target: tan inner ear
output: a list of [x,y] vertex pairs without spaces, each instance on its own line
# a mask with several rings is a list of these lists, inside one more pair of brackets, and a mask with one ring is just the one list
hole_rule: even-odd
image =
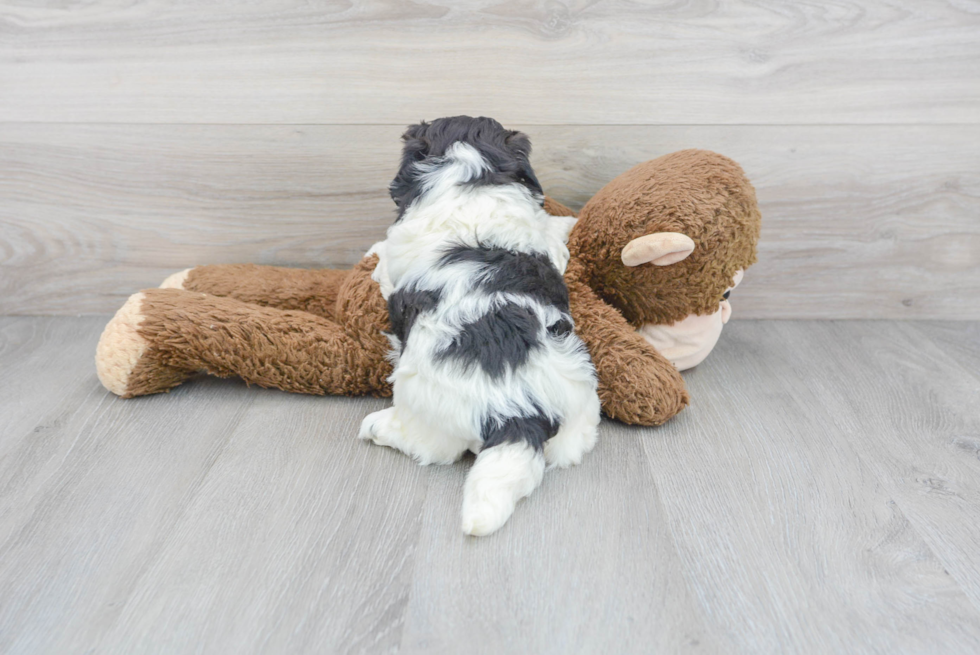
[[695,245],[694,241],[685,234],[673,232],[660,232],[636,238],[629,242],[623,249],[621,255],[623,263],[627,266],[636,266],[646,263],[652,263],[658,266],[664,266],[681,261],[686,258],[693,252]]

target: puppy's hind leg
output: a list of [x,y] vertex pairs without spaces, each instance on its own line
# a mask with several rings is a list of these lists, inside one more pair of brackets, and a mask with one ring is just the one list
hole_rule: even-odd
[[362,422],[358,438],[372,441],[376,444],[396,449],[412,457],[421,464],[447,464],[455,462],[467,449],[469,442],[454,435],[447,434],[416,418],[404,408],[397,405],[368,415]]
[[580,464],[584,455],[593,449],[597,441],[598,425],[600,421],[600,403],[597,395],[593,392],[580,405],[580,411],[568,418],[562,425],[557,434],[546,442],[544,446],[544,456],[549,468],[557,467],[564,468]]
[[541,445],[552,429],[549,422],[542,418],[509,418],[501,426],[490,429],[485,437],[485,443],[466,479],[462,511],[462,528],[464,533],[476,536],[488,535],[503,526],[513,512],[518,501],[529,495],[540,485],[545,467]]

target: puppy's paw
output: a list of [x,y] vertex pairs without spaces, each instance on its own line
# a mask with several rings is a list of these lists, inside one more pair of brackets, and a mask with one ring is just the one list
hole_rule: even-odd
[[370,414],[364,418],[359,429],[358,438],[364,440],[369,440],[378,445],[394,447],[394,440],[397,436],[397,427],[393,414],[395,409],[391,407]]
[[358,432],[358,438],[362,440],[368,440],[375,441],[376,437],[376,426],[383,411],[379,411],[370,414],[363,419]]
[[595,428],[566,438],[559,438],[559,435],[545,443],[544,452],[545,460],[549,468],[566,468],[581,464],[585,454],[594,449],[597,439]]
[[582,461],[584,455],[581,451],[577,452],[572,451],[566,448],[554,447],[545,449],[545,460],[549,468],[567,468],[579,465]]

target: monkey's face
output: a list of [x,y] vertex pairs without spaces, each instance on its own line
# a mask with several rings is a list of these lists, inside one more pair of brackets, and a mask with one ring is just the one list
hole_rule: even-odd
[[694,366],[709,354],[732,310],[723,297],[755,260],[761,220],[754,190],[738,165],[719,154],[690,149],[639,164],[601,188],[584,206],[567,243],[572,256],[581,265],[590,288],[681,369]]
[[641,326],[638,331],[649,343],[679,370],[684,370],[694,367],[705,359],[718,341],[724,325],[728,322],[732,311],[729,296],[732,290],[739,284],[743,277],[743,270],[739,270],[734,277],[732,285],[721,297],[717,312],[702,315],[692,314],[681,320],[671,324],[663,325],[648,323]]

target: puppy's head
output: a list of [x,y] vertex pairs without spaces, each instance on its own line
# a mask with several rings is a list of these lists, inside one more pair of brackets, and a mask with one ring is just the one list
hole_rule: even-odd
[[482,117],[457,116],[437,119],[429,123],[423,122],[410,126],[403,136],[404,146],[400,168],[390,187],[391,196],[397,206],[399,221],[411,206],[437,187],[444,185],[459,186],[518,185],[524,188],[539,205],[543,203],[543,191],[529,163],[531,148],[529,137],[520,132],[506,129],[494,119]]

